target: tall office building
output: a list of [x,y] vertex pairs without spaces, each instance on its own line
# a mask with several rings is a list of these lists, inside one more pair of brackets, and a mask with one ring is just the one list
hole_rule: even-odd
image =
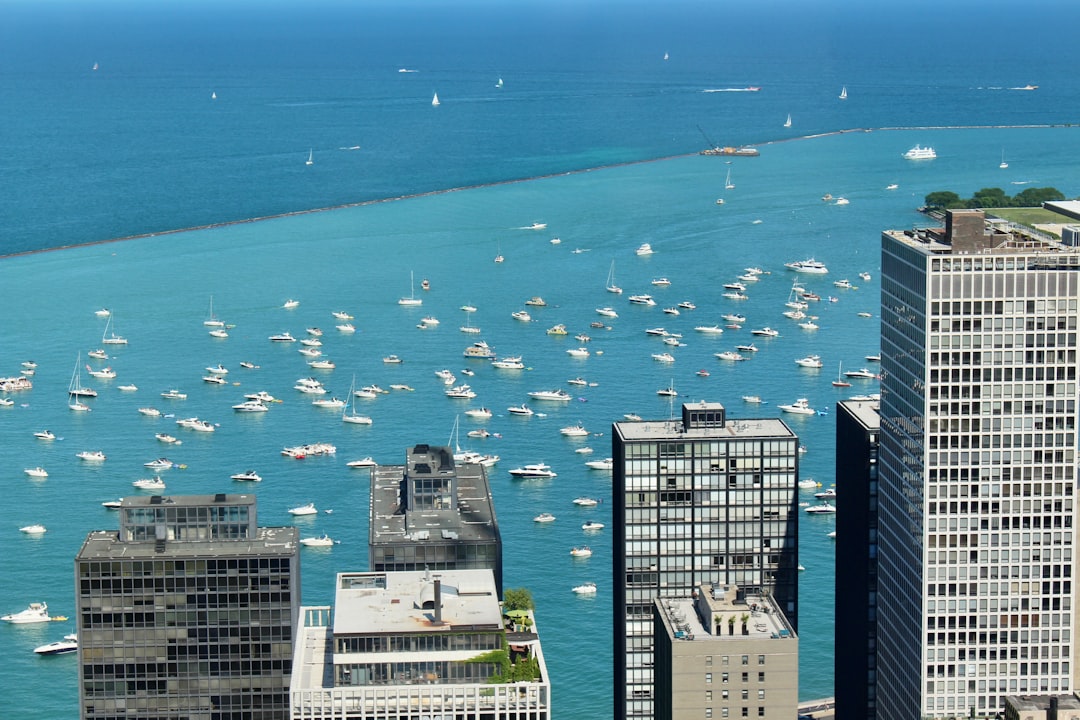
[[986,227],[982,211],[949,212],[944,229],[882,233],[882,391],[879,460],[879,527],[877,707],[879,719],[993,715],[1002,709],[1005,695],[1069,693],[1076,689],[1075,529],[1077,346],[1080,252],[1046,238]]
[[836,518],[834,684],[836,720],[862,720],[875,717],[876,712],[877,553],[879,407],[877,402],[849,400],[837,403],[836,424]]
[[125,497],[120,507],[120,530],[90,532],[75,560],[80,712],[82,720],[129,720],[133,718],[240,720],[284,720],[289,717],[288,694],[292,660],[292,639],[300,605],[300,574],[296,528],[258,528],[254,495]]
[[793,627],[797,628],[797,508],[798,438],[780,419],[729,420],[721,403],[684,403],[680,420],[618,422],[613,425],[614,491],[614,620],[616,671],[614,707],[617,718],[652,718],[655,714],[653,607],[657,597],[689,597],[702,583],[716,586],[737,585],[749,594],[770,593]]
[[369,566],[372,571],[410,571],[464,569],[489,569],[493,572],[498,594],[502,598],[502,545],[492,498],[484,466],[472,463],[456,464],[451,447],[419,444],[406,450],[406,465],[378,466],[373,470],[369,530]]

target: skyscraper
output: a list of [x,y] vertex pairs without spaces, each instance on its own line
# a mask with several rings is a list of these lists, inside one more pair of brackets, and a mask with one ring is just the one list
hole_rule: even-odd
[[654,599],[660,597],[690,597],[700,584],[737,585],[749,594],[769,593],[797,629],[797,505],[798,437],[779,419],[729,420],[721,403],[684,403],[680,420],[618,422],[613,425],[614,489],[614,620],[616,671],[614,710],[617,718],[650,718],[654,716]]
[[78,611],[80,718],[101,720],[214,718],[218,720],[284,720],[289,717],[288,693],[292,659],[292,639],[300,603],[298,532],[292,527],[258,528],[254,495],[125,497],[120,508],[120,530],[90,532],[75,560],[76,603]]
[[1076,687],[1074,653],[1076,615],[1074,501],[1076,455],[1077,341],[1080,253],[1043,236],[987,227],[981,210],[948,212],[945,228],[882,233],[882,390],[879,464],[877,716],[886,720],[959,715],[991,716],[1002,708],[1004,695],[1072,692]]

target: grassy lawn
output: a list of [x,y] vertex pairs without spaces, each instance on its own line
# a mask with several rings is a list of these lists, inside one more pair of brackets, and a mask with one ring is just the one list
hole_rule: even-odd
[[986,210],[987,215],[994,215],[1015,223],[1028,226],[1033,226],[1037,224],[1072,224],[1076,221],[1068,217],[1052,211],[1041,208],[992,208]]

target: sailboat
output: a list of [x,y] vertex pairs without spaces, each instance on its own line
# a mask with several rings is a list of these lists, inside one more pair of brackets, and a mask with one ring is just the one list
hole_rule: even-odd
[[213,308],[213,296],[210,297],[209,313],[207,319],[202,323],[207,327],[222,327],[226,324],[215,316]]
[[498,88],[502,88],[504,84],[503,79],[499,77],[495,87]]
[[614,272],[615,261],[613,260],[609,269],[606,285],[606,291],[616,294],[622,294],[622,288],[615,283],[615,270]]
[[792,124],[791,116],[789,112],[783,127],[788,128],[790,128]]
[[1002,159],[999,165],[999,168],[1004,169],[1008,168],[1008,164],[1005,159],[1004,149],[1003,151],[1002,149]]
[[94,62],[92,69],[93,71],[97,71],[99,68],[99,64],[98,62]]
[[128,341],[124,338],[113,333],[109,333],[109,329],[111,322],[111,314],[107,321],[105,329],[102,339],[102,344],[119,345],[127,345]]
[[841,92],[839,96],[839,99],[844,100],[848,99],[847,98],[847,93],[846,86],[843,86]]
[[836,380],[832,381],[832,385],[835,387],[851,387],[851,383],[844,380],[844,376],[842,374],[842,360],[838,369],[838,375]]
[[440,102],[436,91],[433,96],[432,103],[431,101],[432,106],[439,106]]
[[313,165],[313,150],[309,149],[309,156],[305,163],[307,166]]
[[665,51],[663,58],[665,61],[669,60],[669,54],[666,52]]
[[370,417],[357,414],[355,410],[355,374],[348,393],[348,400],[343,411],[342,419],[343,423],[372,425],[374,423]]
[[504,262],[504,257],[501,253],[501,243],[497,247],[497,254],[494,259],[494,263],[500,263]]
[[731,180],[731,170],[729,166],[725,183],[725,189],[734,189],[735,187]]
[[90,407],[81,402],[80,397],[97,397],[97,391],[92,388],[81,386],[81,352],[77,357],[76,363],[71,380],[69,384],[69,408],[72,410],[85,412],[90,411]]
[[398,304],[404,306],[417,306],[422,305],[422,299],[415,297],[414,290],[414,278],[412,270],[410,273],[410,296],[399,298]]
[[212,91],[211,98],[212,100],[216,100],[217,98],[216,91]]

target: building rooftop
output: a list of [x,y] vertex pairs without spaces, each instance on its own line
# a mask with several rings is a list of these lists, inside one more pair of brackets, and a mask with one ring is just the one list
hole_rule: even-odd
[[880,402],[874,401],[843,400],[838,403],[846,408],[850,414],[854,417],[865,427],[872,430],[880,428]]
[[294,527],[260,527],[253,537],[244,539],[228,539],[171,541],[160,545],[153,542],[120,542],[118,531],[93,531],[89,533],[77,556],[81,560],[106,559],[145,559],[180,553],[201,556],[243,557],[254,555],[268,556],[279,555],[285,557],[294,555],[300,532]]
[[[664,623],[672,639],[712,642],[744,641],[750,639],[794,639],[795,635],[784,615],[769,596],[744,595],[733,586],[714,586],[703,583],[696,598],[660,598],[655,601]],[[747,634],[742,633],[742,615],[748,615]],[[735,618],[734,634],[729,634],[729,618]],[[719,632],[710,626],[714,617],[719,621]]]
[[[703,402],[684,403],[681,417],[662,420],[625,421],[614,423],[615,430],[625,441],[641,441],[676,438],[701,439],[724,437],[735,439],[775,438],[779,437],[796,439],[795,433],[779,418],[743,419],[727,419],[723,404]],[[706,414],[709,419],[698,423],[695,418]]]
[[[502,614],[491,570],[447,570],[438,572],[402,571],[387,573],[341,573],[337,575],[333,620],[333,635],[370,635],[452,631],[467,628],[502,628]],[[441,623],[435,616],[435,581],[439,583]]]
[[946,214],[946,227],[931,227],[906,230],[886,230],[883,234],[909,247],[931,255],[1007,255],[1053,253],[1078,254],[1078,249],[1062,244],[1059,238],[1021,225],[988,221],[983,210],[948,210]]
[[[408,465],[380,465],[372,470],[370,540],[372,544],[395,544],[409,541],[426,543],[494,541],[499,537],[493,501],[484,468],[476,464],[456,464],[447,448],[420,445],[409,449]],[[428,477],[452,478],[455,488],[453,501],[440,508],[408,509],[408,490],[405,485],[406,474],[413,479]]]

